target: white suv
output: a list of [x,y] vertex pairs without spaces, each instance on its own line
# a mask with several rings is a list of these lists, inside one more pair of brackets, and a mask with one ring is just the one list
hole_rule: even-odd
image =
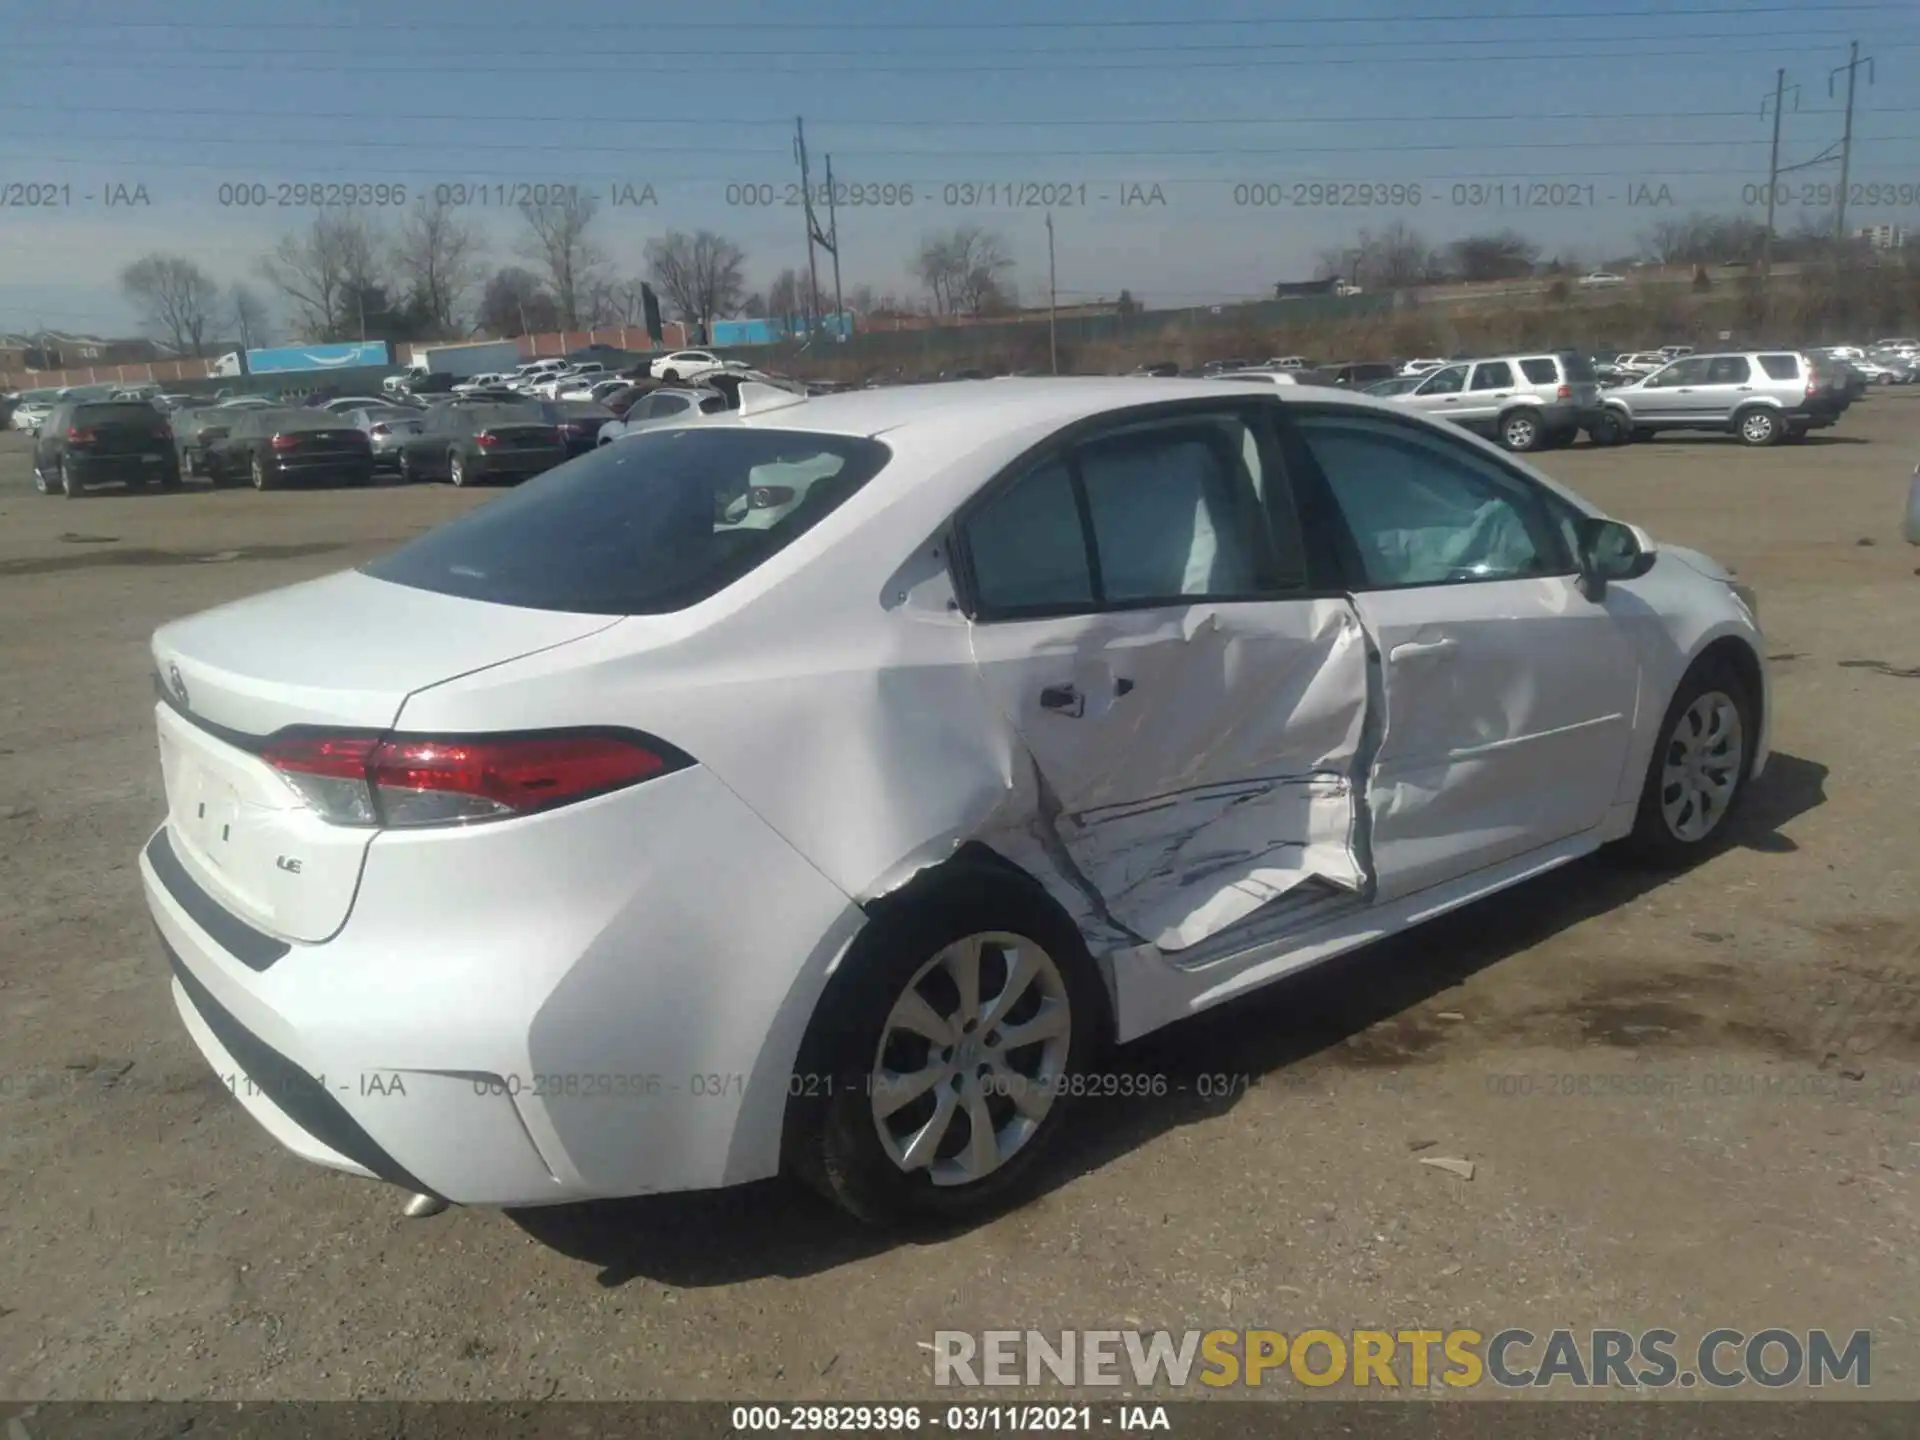
[[1416,388],[1392,398],[1409,407],[1490,436],[1510,450],[1525,452],[1567,443],[1584,430],[1598,443],[1621,443],[1631,431],[1602,406],[1600,386],[1590,360],[1572,351],[1552,354],[1509,355],[1447,365],[1428,374]]

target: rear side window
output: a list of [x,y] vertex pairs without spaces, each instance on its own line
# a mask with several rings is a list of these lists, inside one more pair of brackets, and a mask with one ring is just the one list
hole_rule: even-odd
[[1305,585],[1304,556],[1283,484],[1267,471],[1257,433],[1238,415],[1207,415],[1134,424],[1084,441],[1065,454],[1043,462],[979,504],[964,520],[964,535],[979,613],[988,618],[1132,605],[1183,604],[1203,599],[1243,599]]
[[1762,368],[1769,377],[1776,380],[1793,380],[1799,378],[1799,362],[1797,356],[1790,354],[1765,354],[1758,357]]
[[1520,363],[1522,372],[1528,382],[1536,385],[1555,384],[1559,383],[1559,374],[1555,362],[1548,358],[1523,359]]
[[145,402],[116,402],[112,403],[87,403],[74,408],[74,422],[87,425],[138,426],[154,430],[164,423],[164,417],[151,405]]
[[531,609],[605,615],[666,613],[695,605],[746,575],[835,510],[884,468],[891,453],[876,441],[857,437],[739,428],[692,428],[643,433],[559,467],[364,567],[371,577],[457,597]]

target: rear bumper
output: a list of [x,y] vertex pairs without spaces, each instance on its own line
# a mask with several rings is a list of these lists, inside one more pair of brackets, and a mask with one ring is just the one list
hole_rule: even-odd
[[481,455],[470,461],[470,471],[475,478],[488,479],[526,478],[563,464],[570,457],[563,451],[555,449],[521,454],[510,452],[499,455]]
[[126,455],[104,456],[68,452],[64,460],[82,482],[131,481],[154,478],[179,472],[179,460],[170,442],[160,442],[152,451]]
[[[723,1186],[776,1174],[794,1057],[829,968],[863,920],[859,910],[707,772],[696,767],[565,810],[458,833],[381,834],[373,842],[350,917],[331,940],[300,945],[249,932],[281,955],[248,950],[247,928],[166,867],[164,829],[140,859],[142,886],[171,968],[174,1003],[193,1041],[241,1106],[286,1148],[314,1163],[470,1205],[518,1206]],[[751,874],[755,904],[734,905],[715,893],[714,876]]]
[[369,453],[364,455],[350,456],[331,455],[316,457],[292,456],[276,456],[267,467],[275,476],[287,479],[338,477],[365,477],[373,469],[373,456]]

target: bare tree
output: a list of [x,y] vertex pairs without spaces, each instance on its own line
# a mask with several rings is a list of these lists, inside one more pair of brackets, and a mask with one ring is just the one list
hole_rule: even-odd
[[500,269],[485,282],[478,306],[477,322],[487,333],[508,337],[553,330],[561,327],[560,313],[554,298],[543,286],[539,278],[524,268],[511,266]]
[[766,303],[770,315],[777,317],[789,317],[803,314],[808,309],[806,299],[807,283],[795,268],[787,267],[777,274],[767,290]]
[[1493,234],[1470,235],[1448,245],[1449,264],[1452,274],[1463,281],[1475,282],[1505,280],[1530,275],[1539,256],[1539,245],[1510,229]]
[[200,356],[220,298],[219,286],[194,262],[186,258],[153,253],[127,265],[121,276],[121,287],[148,327],[160,333],[179,353]]
[[1640,238],[1645,256],[1663,265],[1682,264],[1716,264],[1757,259],[1764,243],[1765,225],[1744,217],[1697,214],[1658,222]]
[[236,282],[228,288],[227,311],[243,349],[261,346],[269,338],[270,322],[267,306],[257,291],[243,282]]
[[532,235],[522,252],[543,267],[558,310],[561,329],[580,328],[583,302],[603,275],[608,258],[587,236],[600,207],[598,200],[568,187],[559,199],[523,203],[519,209]]
[[463,333],[466,301],[482,276],[482,245],[474,229],[461,219],[456,209],[423,193],[402,220],[391,258],[396,278],[406,290],[415,313],[439,338],[452,338]]
[[737,244],[713,232],[703,230],[693,234],[675,231],[647,243],[646,256],[651,281],[679,318],[709,329],[714,319],[736,313],[745,289],[744,274],[745,253]]
[[355,210],[319,214],[306,231],[284,236],[274,251],[259,262],[260,275],[283,294],[293,306],[296,326],[309,338],[331,340],[358,333],[362,313],[380,309],[384,303],[384,279],[380,262],[386,246],[375,228]]
[[1009,305],[1012,293],[1009,275],[1014,265],[1002,237],[977,227],[961,226],[948,233],[925,236],[915,259],[914,272],[928,292],[937,314],[983,314]]

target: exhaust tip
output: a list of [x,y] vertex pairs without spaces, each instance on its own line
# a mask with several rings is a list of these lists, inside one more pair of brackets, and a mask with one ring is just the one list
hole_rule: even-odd
[[416,1193],[411,1196],[403,1207],[403,1216],[410,1219],[427,1218],[440,1214],[449,1208],[449,1202],[439,1197],[422,1193]]

